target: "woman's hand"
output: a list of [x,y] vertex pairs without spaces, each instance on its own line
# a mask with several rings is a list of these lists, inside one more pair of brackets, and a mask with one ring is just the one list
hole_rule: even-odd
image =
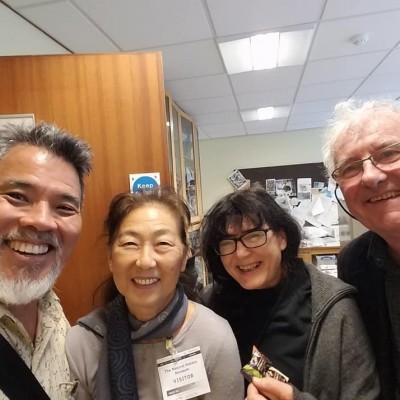
[[247,392],[247,396],[246,400],[263,400],[266,398],[272,400],[293,400],[293,387],[290,385],[269,377],[263,378],[253,378],[252,383],[248,387]]

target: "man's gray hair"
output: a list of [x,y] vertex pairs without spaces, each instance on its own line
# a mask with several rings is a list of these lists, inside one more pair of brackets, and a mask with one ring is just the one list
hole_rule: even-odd
[[63,159],[74,167],[79,177],[81,193],[81,205],[83,201],[84,191],[84,178],[91,173],[93,155],[90,147],[86,142],[53,125],[41,123],[33,127],[27,127],[20,125],[16,125],[8,124],[0,128],[0,160],[14,147],[18,145],[30,145],[46,149],[55,155]]
[[394,113],[400,115],[400,103],[394,100],[371,100],[365,101],[351,99],[338,103],[335,107],[333,116],[328,122],[327,127],[325,132],[324,143],[322,150],[323,155],[323,159],[328,175],[331,175],[335,167],[335,156],[334,151],[337,141],[343,133],[349,130],[356,133],[359,127],[368,119],[379,124],[379,114]]

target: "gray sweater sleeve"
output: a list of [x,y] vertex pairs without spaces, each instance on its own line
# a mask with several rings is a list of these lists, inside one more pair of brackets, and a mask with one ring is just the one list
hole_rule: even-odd
[[212,366],[212,372],[208,374],[211,391],[212,392],[204,396],[204,400],[222,400],[220,399],[240,400],[244,400],[244,382],[243,377],[240,372],[241,367],[239,354],[238,353],[236,340],[230,327],[227,322],[224,333],[222,330],[220,338],[216,338],[215,347],[215,351],[210,363]]
[[76,398],[76,400],[93,400],[94,398],[91,394],[95,391],[94,385],[101,349],[101,342],[93,333],[78,325],[77,325],[69,329],[66,340],[66,350],[68,361],[70,366],[71,378],[78,380],[78,388]]

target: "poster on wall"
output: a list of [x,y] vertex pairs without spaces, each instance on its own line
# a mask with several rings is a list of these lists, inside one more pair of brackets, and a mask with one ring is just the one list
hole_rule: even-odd
[[129,174],[130,192],[133,193],[143,190],[151,190],[156,187],[160,185],[160,172],[149,172],[151,173]]
[[4,127],[4,126],[8,124],[17,125],[21,125],[27,127],[32,127],[35,125],[35,121],[34,114],[32,113],[28,113],[26,114],[18,114],[0,115],[0,129]]

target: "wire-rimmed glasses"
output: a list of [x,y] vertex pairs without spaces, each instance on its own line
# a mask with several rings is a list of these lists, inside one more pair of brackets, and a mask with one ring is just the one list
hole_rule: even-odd
[[334,170],[332,174],[332,178],[339,184],[343,182],[358,176],[362,173],[363,169],[363,163],[368,160],[377,168],[384,171],[388,171],[392,168],[394,163],[398,162],[400,159],[400,141],[399,143],[395,143],[380,149],[372,153],[370,156],[360,160],[345,162]]

